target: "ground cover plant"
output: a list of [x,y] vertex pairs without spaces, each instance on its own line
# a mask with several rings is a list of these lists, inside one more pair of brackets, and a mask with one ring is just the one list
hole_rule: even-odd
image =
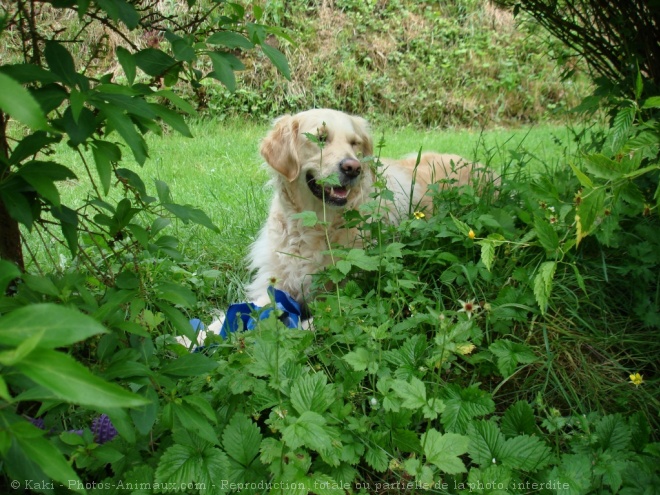
[[[553,493],[654,493],[659,485],[657,329],[659,325],[658,102],[642,71],[619,87],[601,87],[582,107],[582,112],[607,111],[611,116],[601,127],[588,124],[531,132],[524,139],[474,131],[446,145],[490,165],[502,175],[502,186],[478,192],[474,187],[434,191],[434,215],[411,205],[406,219],[397,227],[382,222],[388,191],[381,187],[361,210],[347,213],[347,221],[363,230],[366,248],[348,250],[329,245],[336,263],[318,277],[319,286],[334,285],[314,302],[311,331],[285,328],[276,311],[250,331],[206,339],[203,350],[184,346],[176,337],[195,337],[190,317],[210,318],[213,309],[240,297],[240,244],[258,228],[266,193],[236,173],[236,162],[253,160],[236,150],[261,132],[258,125],[227,136],[209,121],[190,124],[172,109],[191,110],[184,100],[157,85],[185,66],[199,83],[197,59],[209,55],[237,64],[221,47],[265,45],[266,27],[241,18],[239,6],[231,5],[211,22],[221,34],[205,31],[207,17],[191,16],[205,26],[198,41],[168,33],[168,48],[129,47],[120,59],[124,78],[136,69],[134,84],[121,84],[114,74],[93,74],[67,56],[69,43],[25,44],[29,61],[2,65],[2,137],[0,301],[0,456],[3,491],[49,493]],[[149,13],[149,5],[113,1],[76,4],[84,16],[121,28]],[[179,133],[220,134],[216,148],[197,146],[181,154],[149,140],[163,122]],[[410,143],[443,148],[443,135],[386,131],[372,163],[378,173],[378,156],[411,151]],[[28,32],[39,9],[22,3],[18,13],[3,19],[11,34]],[[215,155],[223,155],[222,187],[202,187],[212,181]],[[216,60],[211,74],[231,86],[228,68]],[[206,211],[208,205],[245,204],[245,209]],[[282,72],[288,72],[279,55],[262,46]],[[154,163],[140,170],[125,155],[142,165],[150,148]],[[303,220],[323,227],[324,219],[306,215]],[[181,167],[191,168],[198,181],[189,182]],[[255,184],[265,177],[254,160]],[[18,239],[31,262],[17,255]],[[86,181],[90,193],[76,191]]]

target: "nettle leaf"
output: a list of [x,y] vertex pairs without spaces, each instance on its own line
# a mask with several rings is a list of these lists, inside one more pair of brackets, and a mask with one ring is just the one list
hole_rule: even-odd
[[384,472],[388,469],[389,463],[389,459],[386,451],[382,448],[378,446],[375,446],[368,444],[365,453],[364,458],[368,465],[376,471],[379,472]]
[[542,217],[536,216],[534,223],[534,228],[537,234],[537,237],[543,248],[547,251],[553,253],[559,249],[559,238],[557,233],[550,223]]
[[211,425],[209,419],[195,407],[188,403],[171,403],[173,415],[177,418],[184,429],[196,434],[207,441],[217,445],[220,443],[214,429]]
[[490,271],[492,267],[494,261],[495,255],[495,243],[489,240],[482,240],[477,243],[481,246],[480,257],[482,262],[488,271]]
[[468,475],[467,484],[468,487],[490,487],[479,491],[485,495],[508,495],[512,492],[509,489],[513,478],[511,470],[508,467],[495,465],[492,465],[482,470],[475,467],[471,468]]
[[425,386],[423,382],[414,376],[409,383],[403,380],[394,380],[392,383],[392,387],[395,392],[402,400],[401,406],[408,409],[415,410],[422,409],[427,403],[427,399]]
[[354,371],[365,371],[372,363],[372,355],[366,348],[360,347],[356,347],[353,351],[349,352],[341,358],[348,363],[352,367]]
[[359,268],[366,271],[373,271],[377,270],[380,265],[380,258],[377,256],[371,256],[367,255],[363,249],[351,249],[348,253],[345,259],[346,261]]
[[421,441],[427,461],[433,464],[443,472],[449,474],[456,474],[466,472],[465,466],[463,462],[459,457],[467,452],[469,443],[469,438],[465,436],[453,433],[447,433],[443,435],[433,428],[421,436]]
[[527,472],[535,472],[547,466],[551,461],[553,456],[551,449],[547,446],[543,440],[535,436],[521,435],[506,440],[505,449],[499,454],[501,463],[514,469],[521,470]]
[[64,347],[102,333],[107,333],[106,329],[96,320],[73,309],[50,303],[40,303],[23,307],[6,314],[2,318],[2,324],[0,328],[0,342],[6,346],[18,346],[26,339],[34,335],[41,334],[38,347],[52,349],[59,347]]
[[516,469],[528,472],[535,472],[548,465],[552,459],[552,451],[540,438],[526,435],[517,436],[506,440],[497,425],[491,421],[480,420],[471,422],[468,428],[468,436],[470,440],[468,452],[473,462],[482,466],[497,465],[501,464]]
[[553,261],[546,261],[540,266],[534,279],[534,294],[542,314],[545,314],[548,306],[550,294],[552,290],[554,274],[557,266],[557,263]]
[[244,468],[248,468],[258,456],[262,438],[259,427],[244,414],[237,413],[232,418],[230,422],[225,429],[222,436],[223,446],[226,452],[230,457]]
[[229,462],[226,454],[217,448],[209,446],[202,449],[187,445],[176,444],[168,448],[160,458],[155,475],[155,482],[164,486],[185,486],[191,483],[195,483],[206,486],[208,491],[213,494],[211,487],[218,486],[219,481],[228,479],[229,467]]
[[502,433],[507,437],[511,437],[524,434],[529,435],[533,435],[538,433],[538,429],[536,425],[536,421],[532,407],[525,401],[518,401],[507,409],[502,419],[501,426]]
[[297,213],[292,215],[292,218],[302,220],[302,225],[305,227],[314,227],[319,221],[316,212],[312,211],[302,211],[304,212]]
[[488,348],[496,356],[498,369],[503,377],[507,378],[513,374],[519,364],[528,364],[536,361],[537,357],[529,347],[523,344],[517,343],[504,339],[499,339]]
[[599,420],[595,427],[595,432],[597,436],[599,445],[603,450],[618,451],[626,449],[632,438],[630,429],[626,422],[620,414],[605,416]]
[[317,413],[310,411],[306,411],[300,415],[293,424],[286,427],[282,432],[282,439],[292,450],[304,446],[318,452],[327,451],[331,449],[332,445],[332,439],[325,427],[326,421],[324,417]]
[[597,188],[589,191],[582,196],[582,199],[577,209],[576,220],[577,235],[576,244],[579,244],[582,239],[593,232],[597,224],[597,219],[603,214],[605,197],[605,189],[601,188]]
[[48,130],[49,128],[44,112],[39,104],[26,88],[23,87],[16,81],[6,74],[0,73],[0,87],[2,87],[2,91],[0,91],[0,108],[13,118],[35,130]]
[[468,425],[473,418],[491,413],[495,410],[495,405],[489,393],[479,389],[476,384],[464,389],[456,385],[449,385],[441,391],[440,396],[444,403],[445,408],[442,413],[441,422],[448,432],[455,432],[463,434],[467,431]]
[[107,408],[138,407],[148,403],[147,400],[116,385],[105,381],[95,375],[68,355],[48,349],[37,348],[15,365],[16,369],[36,383],[50,391],[58,398],[71,403],[89,406],[103,410]]
[[622,108],[621,108],[614,119],[612,127],[612,150],[614,153],[618,152],[620,147],[624,143],[628,136],[636,115],[636,111],[634,106],[627,106]]
[[325,412],[335,400],[335,388],[333,384],[328,385],[326,375],[321,373],[317,373],[310,375],[304,375],[297,378],[291,388],[290,400],[297,412],[301,414],[306,411],[313,411],[319,413]]

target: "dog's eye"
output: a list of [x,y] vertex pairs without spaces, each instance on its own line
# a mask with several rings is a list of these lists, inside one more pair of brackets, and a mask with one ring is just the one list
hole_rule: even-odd
[[353,147],[360,146],[361,144],[361,142],[356,139],[354,139],[350,141],[350,145]]

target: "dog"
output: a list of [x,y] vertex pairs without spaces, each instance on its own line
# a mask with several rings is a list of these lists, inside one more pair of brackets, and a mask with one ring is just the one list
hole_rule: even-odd
[[[311,299],[312,276],[331,264],[330,246],[360,247],[358,231],[344,227],[344,211],[358,209],[374,190],[376,175],[369,159],[373,154],[374,146],[367,121],[361,117],[329,109],[313,109],[293,115],[285,115],[276,119],[272,128],[261,144],[260,153],[274,173],[271,182],[274,192],[268,218],[248,254],[249,267],[256,274],[246,289],[248,299],[261,306],[269,302],[267,288],[271,285],[285,291],[303,305]],[[460,156],[428,152],[420,155],[410,155],[400,160],[381,159],[388,190],[393,192],[394,200],[388,207],[388,218],[395,223],[401,215],[408,215],[412,204],[416,211],[432,211],[432,199],[426,194],[430,184],[446,179],[457,185],[468,184],[473,168]],[[319,220],[315,226],[306,226],[298,214],[308,211],[314,212]]]

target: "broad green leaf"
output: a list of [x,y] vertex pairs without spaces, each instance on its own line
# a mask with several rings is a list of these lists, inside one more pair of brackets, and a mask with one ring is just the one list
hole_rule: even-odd
[[206,41],[207,43],[215,45],[221,45],[231,49],[238,48],[250,49],[254,47],[254,44],[241,34],[230,31],[222,31],[212,34]]
[[102,410],[106,408],[129,407],[135,407],[145,405],[148,401],[114,384],[105,381],[92,373],[68,355],[48,349],[35,349],[19,363],[14,367],[19,371],[36,383],[50,391],[59,398],[70,403],[89,406]]
[[118,46],[115,51],[118,60],[123,69],[129,84],[129,85],[133,85],[136,75],[136,69],[137,65],[135,59],[131,53],[126,49],[124,47]]
[[409,383],[403,380],[394,380],[392,388],[395,392],[402,400],[402,406],[408,409],[415,410],[423,408],[427,402],[425,385],[422,381],[415,377],[413,377]]
[[291,218],[302,220],[302,225],[305,227],[314,227],[319,221],[316,212],[312,211],[305,211],[293,214]]
[[578,168],[578,167],[571,163],[569,165],[573,171],[581,185],[590,189],[594,187],[592,180]]
[[49,126],[43,111],[40,105],[28,91],[12,78],[0,72],[0,87],[2,87],[2,91],[0,91],[0,109],[18,121],[34,130],[48,130]]
[[335,399],[335,390],[332,384],[328,385],[326,375],[321,373],[304,375],[297,378],[291,388],[290,401],[300,415],[306,411],[313,411],[319,413],[323,413],[328,409]]
[[268,376],[273,377],[278,377],[283,366],[295,357],[290,347],[283,347],[278,342],[267,341],[263,339],[258,339],[254,346],[254,351],[253,360],[247,367],[249,372],[254,375],[264,377]]
[[156,295],[159,300],[165,300],[177,305],[188,308],[193,307],[197,301],[195,294],[192,290],[180,284],[172,282],[162,282],[156,286]]
[[195,107],[172,91],[170,90],[159,90],[154,93],[154,96],[159,96],[164,98],[171,102],[175,106],[180,110],[191,115],[196,115],[197,113]]
[[229,456],[244,467],[248,467],[255,459],[259,454],[262,436],[257,425],[243,414],[237,413],[232,418],[222,435],[223,447]]
[[466,388],[462,388],[457,385],[450,385],[441,390],[440,397],[444,401],[445,408],[442,413],[441,422],[447,431],[465,434],[469,423],[476,417],[492,413],[495,409],[495,405],[490,395],[486,392],[479,389],[476,384]]
[[170,204],[163,204],[164,207],[173,214],[187,224],[189,221],[207,228],[217,233],[220,232],[219,228],[214,224],[205,212],[199,209],[186,205],[173,204],[169,203]]
[[177,335],[185,336],[192,341],[196,339],[196,333],[189,323],[189,319],[178,309],[171,306],[162,300],[157,302],[158,309],[166,316],[169,323],[175,331]]
[[578,455],[564,454],[561,459],[561,465],[552,469],[545,477],[545,481],[561,485],[563,489],[561,495],[579,495],[593,492],[592,478],[593,474],[593,467],[590,455],[584,454]]
[[642,106],[642,109],[659,108],[660,108],[660,96],[652,96],[645,100]]
[[212,76],[222,83],[229,91],[234,92],[236,88],[236,83],[234,71],[229,61],[223,52],[209,52],[208,54],[211,59],[213,67],[213,71]]
[[453,433],[447,433],[443,435],[433,428],[421,435],[421,441],[427,461],[437,467],[443,472],[449,474],[457,474],[467,472],[463,462],[459,457],[467,452],[469,441],[468,437]]
[[595,430],[599,446],[604,450],[609,450],[613,452],[621,451],[627,448],[631,440],[631,432],[626,422],[620,414],[603,416],[596,425]]
[[12,165],[16,165],[29,157],[33,157],[38,153],[48,149],[50,145],[59,141],[59,137],[54,137],[43,131],[38,131],[21,139],[11,152],[9,159],[9,163]]
[[538,433],[538,429],[536,425],[536,421],[532,407],[525,401],[521,400],[508,408],[503,416],[501,424],[501,432],[507,437],[511,437],[519,435],[533,435]]
[[71,170],[64,166],[53,162],[46,162],[33,160],[26,163],[18,170],[17,174],[27,182],[44,198],[52,204],[56,206],[60,206],[60,196],[57,188],[55,182],[76,178],[76,176]]
[[369,466],[378,472],[385,472],[388,468],[389,464],[389,460],[387,452],[383,449],[381,447],[368,444],[364,456],[365,460]]
[[112,129],[116,130],[119,134],[129,146],[137,162],[142,166],[148,156],[148,150],[147,145],[143,138],[137,131],[131,119],[122,111],[108,104],[102,104],[98,102],[94,104],[104,113]]
[[49,348],[64,347],[86,339],[94,335],[108,332],[96,319],[70,308],[50,303],[40,303],[23,307],[2,316],[2,323],[0,327],[0,345],[17,346],[25,339],[37,334],[43,334],[38,347]]
[[452,220],[458,231],[460,233],[466,236],[468,236],[469,232],[472,230],[466,223],[462,221],[457,218],[452,214],[451,216]]
[[117,145],[108,141],[94,140],[93,139],[91,147],[97,170],[104,194],[107,195],[110,189],[112,177],[113,165],[117,163],[121,160],[121,151]]
[[505,445],[505,439],[497,426],[494,422],[483,420],[474,420],[468,425],[467,434],[470,440],[468,452],[473,462],[484,467],[499,463],[500,457]]
[[52,72],[45,69],[35,64],[29,63],[22,63],[24,64],[0,65],[0,73],[5,74],[20,84],[24,84],[36,82],[47,84],[61,82],[61,78]]
[[[219,449],[209,446],[203,449],[195,448],[191,446],[177,444],[168,448],[161,457],[158,463],[154,481],[162,486],[186,486],[190,483],[208,487],[201,493],[223,493],[219,489],[221,481],[229,478],[229,462],[226,454]],[[216,486],[216,491],[211,487]]]
[[[13,263],[6,260],[0,259],[0,294],[4,294],[6,292],[7,288],[11,282],[21,276],[21,272],[17,266]],[[2,333],[2,329],[0,329],[0,336]],[[5,315],[3,318],[3,322],[6,317]]]
[[498,369],[503,377],[507,378],[513,374],[519,364],[527,364],[535,362],[538,358],[529,347],[523,344],[517,343],[504,339],[497,339],[488,349],[496,356]]
[[211,425],[209,420],[193,406],[187,403],[171,403],[173,413],[184,429],[192,432],[198,435],[206,441],[211,442],[216,445],[220,443],[214,429]]
[[154,77],[158,77],[163,75],[171,68],[178,64],[176,60],[162,51],[154,48],[146,48],[134,54],[133,57],[137,66],[148,75]]
[[591,154],[585,156],[585,160],[584,165],[588,172],[595,177],[607,180],[615,180],[621,177],[623,171],[620,164],[602,154]]
[[74,60],[68,50],[60,43],[56,41],[47,41],[44,52],[46,62],[53,73],[57,75],[71,86],[73,86],[76,81],[76,70]]
[[176,377],[197,376],[206,374],[217,368],[217,362],[200,353],[191,353],[179,357],[166,363],[161,367],[160,372],[163,374]]
[[70,488],[74,491],[80,493],[85,493],[84,486],[75,472],[61,453],[54,445],[42,436],[45,433],[32,425],[26,422],[12,424],[12,433],[18,445],[30,460],[36,463],[43,471],[46,475]]
[[624,106],[619,111],[615,117],[611,128],[612,136],[612,150],[615,154],[618,152],[622,144],[626,141],[634,120],[636,112],[634,106]]
[[540,266],[534,279],[534,295],[543,315],[545,313],[548,306],[549,299],[552,289],[554,276],[557,265],[557,263],[553,261],[546,261]]
[[287,80],[291,80],[291,76],[289,66],[285,56],[277,49],[265,43],[264,42],[261,46],[263,52],[270,60],[277,69]]
[[154,113],[173,129],[186,137],[193,138],[192,134],[187,124],[181,115],[174,111],[161,105],[155,104],[149,105],[154,112]]
[[505,465],[511,468],[527,472],[535,472],[547,466],[553,458],[552,452],[548,446],[537,436],[520,435],[506,440],[504,449],[500,453],[497,462]]
[[489,272],[491,270],[495,255],[495,245],[492,241],[486,240],[482,240],[477,243],[481,245],[481,249],[480,253],[481,257],[481,261]]
[[309,448],[318,452],[326,450],[330,450],[332,442],[331,437],[325,428],[326,421],[324,417],[317,413],[310,411],[306,411],[297,418],[295,422],[285,428],[282,432],[282,438],[287,445],[292,449],[296,449],[304,445]]
[[534,228],[537,234],[539,241],[544,249],[549,252],[554,253],[559,249],[559,238],[557,233],[550,223],[542,217],[536,216],[534,223]]
[[471,468],[468,477],[468,487],[472,486],[476,488],[473,492],[477,492],[481,495],[511,495],[512,472],[508,467],[496,465],[492,465],[482,470],[475,467]]
[[140,20],[140,15],[136,10],[134,6],[125,0],[97,0],[98,5],[105,11],[112,20],[116,23],[120,20],[131,30],[135,29],[138,25]]
[[377,270],[380,264],[380,259],[376,256],[371,256],[367,255],[363,249],[351,249],[348,253],[345,259],[346,261],[359,268],[366,271],[373,271]]
[[136,392],[150,402],[143,406],[134,408],[130,410],[130,415],[137,430],[141,435],[147,435],[151,430],[156,421],[160,407],[158,395],[150,385],[148,386],[144,386]]
[[362,371],[366,370],[372,360],[372,356],[368,350],[362,347],[356,347],[353,351],[349,352],[342,357],[355,371]]

